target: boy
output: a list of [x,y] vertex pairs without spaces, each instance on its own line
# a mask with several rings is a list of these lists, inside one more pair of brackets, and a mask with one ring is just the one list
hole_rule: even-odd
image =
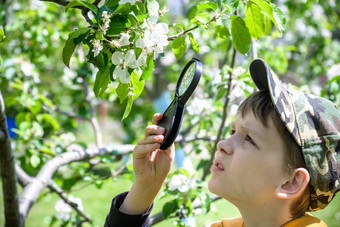
[[[340,113],[333,103],[325,99],[291,90],[286,90],[267,64],[262,59],[255,59],[250,66],[250,73],[259,91],[250,96],[240,105],[236,119],[231,126],[231,137],[219,142],[214,164],[211,170],[212,174],[209,184],[209,191],[233,203],[240,211],[242,217],[233,219],[226,219],[213,223],[211,227],[226,226],[240,227],[265,226],[327,226],[324,222],[306,213],[306,212],[325,208],[340,189]],[[110,212],[107,217],[105,226],[148,226],[148,216],[151,211],[153,202],[169,172],[174,158],[174,144],[167,151],[159,150],[160,143],[164,138],[164,129],[156,125],[161,118],[163,114],[155,114],[152,121],[152,125],[146,127],[145,138],[138,142],[134,150],[133,160],[135,179],[130,191],[119,195],[114,198]]]

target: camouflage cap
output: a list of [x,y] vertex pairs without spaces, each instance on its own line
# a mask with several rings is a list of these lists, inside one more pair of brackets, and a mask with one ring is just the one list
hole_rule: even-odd
[[269,90],[273,102],[282,120],[299,145],[301,146],[305,162],[311,177],[310,183],[312,187],[311,192],[311,199],[309,209],[311,211],[322,209],[326,207],[340,189],[340,113],[335,104],[327,99],[304,93],[291,89],[286,89],[265,61],[261,59],[255,59],[250,65],[250,73],[253,80],[259,90]]

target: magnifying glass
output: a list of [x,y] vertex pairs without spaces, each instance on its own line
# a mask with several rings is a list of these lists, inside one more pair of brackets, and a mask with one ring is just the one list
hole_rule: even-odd
[[202,64],[200,60],[196,58],[194,58],[189,61],[182,71],[178,80],[176,87],[175,97],[163,114],[163,118],[157,124],[165,128],[165,137],[161,144],[160,149],[164,150],[168,149],[175,140],[179,132],[185,109],[185,106],[187,101],[197,86],[201,76],[202,72]]

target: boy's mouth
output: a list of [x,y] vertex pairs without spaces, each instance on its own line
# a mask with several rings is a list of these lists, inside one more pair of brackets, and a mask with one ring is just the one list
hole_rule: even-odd
[[223,168],[222,161],[221,162],[220,158],[216,158],[214,164],[211,169],[211,171],[224,171],[224,166]]

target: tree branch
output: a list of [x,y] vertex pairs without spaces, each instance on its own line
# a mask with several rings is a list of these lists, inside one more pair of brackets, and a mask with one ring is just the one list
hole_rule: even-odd
[[87,222],[92,222],[91,218],[81,210],[79,208],[77,204],[69,200],[66,194],[62,189],[62,188],[57,185],[53,180],[51,180],[49,185],[48,186],[49,189],[59,195],[60,199],[61,198],[68,204],[81,216],[85,219],[82,223]]
[[[93,24],[92,20],[88,17],[88,12],[91,11],[87,8],[82,6],[75,6],[71,8],[76,8],[81,10],[82,15],[87,22],[91,25],[93,25]],[[66,5],[71,2],[67,0],[39,0],[41,1],[48,2],[52,2],[62,6],[66,6]],[[93,3],[96,3],[96,7],[97,5],[100,1],[97,1],[97,0]]]
[[218,134],[213,147],[211,151],[211,157],[208,164],[205,169],[202,177],[202,181],[204,181],[207,176],[210,172],[210,169],[213,163],[217,149],[217,145],[221,138],[224,128],[226,119],[228,115],[227,111],[230,99],[230,94],[232,86],[232,78],[233,70],[235,65],[236,59],[236,53],[237,53],[235,48],[233,48],[233,52],[231,64],[230,69],[231,67],[231,71],[229,75],[227,87],[227,92],[223,109],[222,121],[219,129]]
[[[186,34],[187,33],[200,27],[200,25],[197,25],[187,30],[183,30],[183,31],[174,35],[168,37],[168,41],[171,41],[181,36]],[[215,21],[223,15],[227,9],[225,7],[220,14],[214,14],[216,15],[205,24],[206,25],[207,25],[214,21]]]
[[91,98],[89,94],[88,88],[88,84],[86,80],[85,76],[82,76],[83,80],[83,88],[85,96],[85,100],[89,107],[90,114],[90,118],[89,120],[94,130],[94,131],[96,138],[96,144],[98,148],[101,148],[103,146],[103,142],[101,130],[97,119],[95,116],[95,113],[94,108],[91,102]]
[[116,145],[118,146],[97,149],[99,148],[79,150],[74,150],[66,152],[61,154],[48,161],[40,170],[36,177],[32,178],[31,182],[24,188],[19,198],[20,213],[25,221],[29,212],[31,208],[36,201],[43,190],[43,189],[49,185],[53,175],[56,170],[60,167],[69,163],[79,161],[84,161],[94,157],[106,154],[118,155],[122,155],[130,153],[133,149],[135,145]]
[[4,200],[5,226],[18,227],[24,225],[23,219],[21,219],[19,211],[18,197],[17,188],[17,178],[15,172],[15,162],[14,153],[11,148],[10,137],[8,132],[8,128],[6,120],[5,107],[1,91],[0,92],[0,131],[2,135],[0,142],[0,166],[2,182],[3,196]]

